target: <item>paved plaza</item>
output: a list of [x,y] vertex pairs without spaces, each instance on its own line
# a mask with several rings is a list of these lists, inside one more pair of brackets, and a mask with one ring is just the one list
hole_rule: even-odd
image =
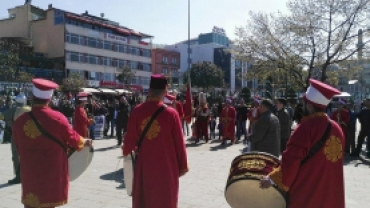
[[[231,162],[237,155],[239,155],[244,147],[241,143],[231,146],[221,147],[219,141],[213,141],[208,144],[201,143],[196,145],[188,142],[188,159],[190,167],[190,172],[180,179],[180,185],[179,208],[227,208],[229,207],[224,197],[224,190]],[[70,185],[70,197],[68,205],[62,207],[71,208],[131,208],[131,197],[127,196],[123,181],[123,175],[122,171],[123,161],[120,162],[117,169],[118,160],[117,157],[121,155],[121,149],[116,147],[116,140],[107,138],[102,140],[96,140],[94,144],[95,150],[94,157],[92,163],[84,174]],[[346,200],[347,208],[356,208],[369,207],[370,201],[369,190],[370,192],[370,184],[369,180],[370,172],[370,162],[363,159],[359,160],[346,160],[344,166],[345,172]],[[20,201],[21,189],[20,185],[7,186],[7,180],[13,178],[10,147],[10,144],[1,144],[0,149],[0,208],[21,208],[23,207]],[[329,189],[325,191],[335,191]]]

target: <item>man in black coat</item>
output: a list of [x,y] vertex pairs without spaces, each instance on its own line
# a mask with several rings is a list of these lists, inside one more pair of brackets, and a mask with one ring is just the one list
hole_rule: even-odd
[[118,113],[116,123],[116,131],[118,143],[117,144],[119,147],[122,143],[122,131],[125,133],[127,130],[127,124],[129,116],[131,109],[131,107],[125,96],[121,96],[120,99],[118,109]]

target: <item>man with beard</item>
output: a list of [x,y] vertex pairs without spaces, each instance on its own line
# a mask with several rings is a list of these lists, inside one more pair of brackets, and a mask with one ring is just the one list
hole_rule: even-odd
[[304,111],[306,115],[291,136],[289,140],[285,151],[282,156],[281,165],[267,176],[261,178],[261,188],[269,188],[273,183],[288,194],[287,204],[287,208],[300,208],[304,207],[315,208],[345,208],[343,168],[343,153],[345,145],[345,139],[340,126],[326,115],[325,110],[333,96],[340,94],[338,90],[317,80],[310,79],[310,86],[303,98],[304,102]]

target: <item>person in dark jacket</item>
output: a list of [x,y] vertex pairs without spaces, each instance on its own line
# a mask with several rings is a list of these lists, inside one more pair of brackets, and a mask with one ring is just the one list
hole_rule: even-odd
[[347,108],[350,114],[350,122],[348,128],[348,138],[347,140],[348,144],[346,144],[346,152],[355,153],[356,151],[355,141],[356,129],[357,118],[357,114],[354,110],[354,105],[352,104],[353,105],[349,105]]
[[[368,99],[364,102],[364,106],[365,106],[359,113],[357,117],[361,125],[361,129],[358,136],[357,140],[357,144],[356,151],[353,153],[351,153],[351,157],[352,156],[358,157],[362,150],[362,146],[366,136],[368,136],[370,132],[370,99]],[[367,140],[368,144],[367,144],[369,147],[370,139]]]
[[131,111],[131,107],[127,100],[125,96],[121,96],[120,99],[118,107],[118,113],[116,123],[116,129],[117,139],[118,141],[117,146],[120,146],[122,143],[122,130],[124,135],[127,130],[127,124],[129,116]]
[[238,106],[236,110],[237,110],[237,140],[239,141],[242,133],[244,135],[244,139],[247,139],[247,134],[246,125],[248,113],[248,108],[245,104],[243,98],[240,102],[240,105]]
[[304,116],[303,105],[299,103],[299,105],[298,103],[294,111],[293,120],[294,121],[298,124],[300,124],[301,120],[303,117]]
[[280,155],[280,127],[279,120],[271,111],[273,108],[273,104],[271,100],[266,99],[261,102],[259,109],[261,113],[260,119],[256,123],[254,127],[254,131],[250,137],[251,147],[251,151],[265,152],[273,155],[277,157]]
[[287,142],[291,134],[291,122],[289,113],[286,108],[286,101],[284,98],[280,98],[277,102],[277,116],[279,120],[280,126],[280,140],[281,138],[280,146],[280,150],[282,154],[285,151]]

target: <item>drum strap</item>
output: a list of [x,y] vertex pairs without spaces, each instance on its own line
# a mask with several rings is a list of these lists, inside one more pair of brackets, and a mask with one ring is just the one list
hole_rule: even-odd
[[310,150],[308,155],[302,160],[301,165],[302,166],[304,164],[313,156],[321,149],[328,138],[331,131],[331,121],[329,118],[328,123],[326,129],[323,135],[318,142],[316,142],[312,148]]
[[140,136],[139,140],[137,144],[137,148],[135,157],[134,158],[132,153],[131,155],[133,160],[133,165],[135,165],[138,155],[139,152],[143,141],[147,132],[150,128],[153,122],[158,115],[166,108],[167,108],[167,105],[163,104],[165,105],[163,105],[157,109],[155,113],[154,113],[149,121],[146,125]]
[[[60,141],[54,137],[44,129],[41,125],[37,120],[33,114],[31,110],[30,112],[28,112],[29,115],[33,121],[36,125],[37,127],[44,136],[59,145],[64,151],[65,152],[67,153],[67,147]],[[67,155],[70,156],[70,154]]]

